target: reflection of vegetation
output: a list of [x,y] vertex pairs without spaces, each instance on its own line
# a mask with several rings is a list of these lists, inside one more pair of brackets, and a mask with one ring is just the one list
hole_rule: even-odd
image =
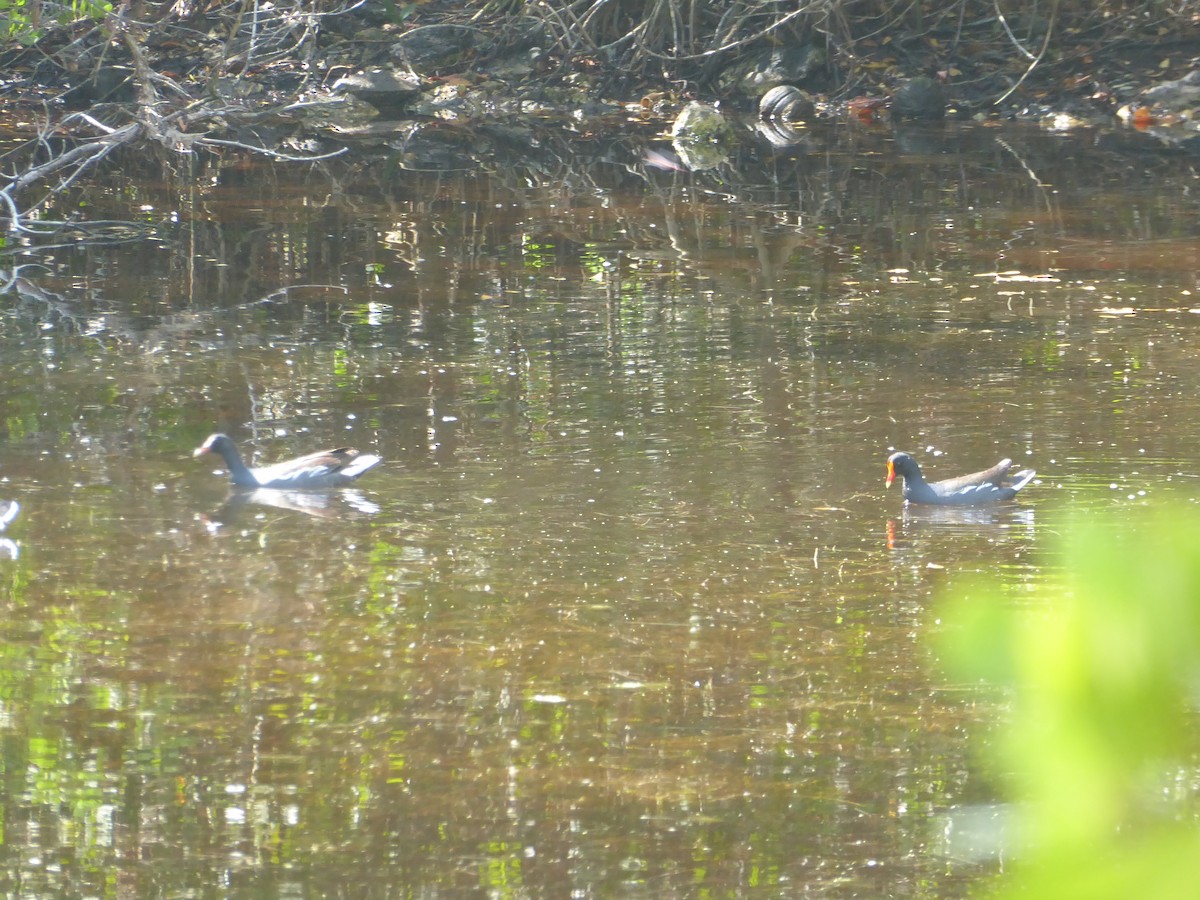
[[1192,896],[1200,864],[1200,838],[1194,818],[1195,757],[1198,744],[1194,709],[1200,664],[1200,554],[1195,546],[1200,524],[1193,515],[1127,523],[1090,523],[1073,529],[1068,549],[1069,584],[1043,604],[1018,610],[996,595],[961,597],[947,613],[951,627],[943,633],[942,650],[955,671],[1013,689],[1013,719],[996,746],[1004,767],[1015,773],[1022,800],[1022,840],[1032,850],[1004,887],[1011,896],[1112,898]]

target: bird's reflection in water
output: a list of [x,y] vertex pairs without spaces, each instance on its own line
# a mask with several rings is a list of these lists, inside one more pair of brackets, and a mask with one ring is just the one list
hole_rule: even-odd
[[906,504],[899,519],[889,519],[887,525],[887,544],[889,549],[894,549],[923,534],[953,535],[959,533],[965,536],[992,538],[997,541],[1011,540],[1014,533],[1029,533],[1035,524],[1034,508],[1005,503],[975,506],[947,506]]
[[235,524],[245,512],[248,506],[265,506],[297,512],[320,518],[339,518],[349,515],[375,515],[381,508],[358,491],[346,489],[322,492],[269,489],[233,491],[222,506],[211,514],[198,516],[210,532]]
[[1012,504],[996,504],[976,506],[929,506],[909,504],[903,510],[901,520],[903,527],[940,526],[982,526],[1012,524],[1032,524],[1034,520],[1034,508]]

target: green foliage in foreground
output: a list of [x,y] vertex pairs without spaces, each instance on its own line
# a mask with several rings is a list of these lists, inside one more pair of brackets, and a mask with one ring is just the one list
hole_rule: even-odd
[[43,36],[46,22],[52,25],[63,25],[83,19],[102,19],[112,11],[112,3],[107,0],[69,0],[65,3],[45,3],[40,0],[0,0],[0,41],[7,40],[25,44],[34,44]]
[[1019,847],[1008,848],[1017,862],[1000,883],[1000,896],[1030,898],[1194,898],[1200,884],[1200,820],[1195,789],[1200,768],[1196,725],[1200,683],[1200,516],[1190,511],[1142,518],[1090,521],[1070,529],[1065,554],[1067,584],[1027,603],[986,588],[966,592],[946,607],[938,650],[955,677],[986,680],[1011,691],[1012,715],[991,747],[1003,772],[1013,773],[1019,810]]

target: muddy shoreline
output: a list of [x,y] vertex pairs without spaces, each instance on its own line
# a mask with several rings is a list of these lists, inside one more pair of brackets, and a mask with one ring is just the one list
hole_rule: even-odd
[[593,134],[623,133],[646,146],[669,135],[675,153],[642,156],[651,166],[697,170],[729,160],[735,153],[724,146],[713,163],[707,149],[745,134],[773,152],[793,152],[804,145],[804,129],[828,123],[897,128],[902,122],[1025,121],[1055,131],[1087,128],[1136,134],[1172,151],[1200,155],[1200,24],[1180,19],[1172,27],[1141,21],[1092,35],[1035,21],[1019,34],[1011,22],[925,23],[924,29],[863,37],[780,30],[769,39],[731,43],[723,52],[636,54],[619,40],[601,46],[581,25],[574,31],[521,11],[495,12],[493,5],[427,3],[413,7],[400,22],[367,7],[303,16],[249,33],[217,9],[134,18],[124,6],[98,23],[51,28],[28,47],[12,42],[0,52],[0,132],[9,148],[11,176],[0,187],[14,225],[60,180],[98,165],[117,149],[157,144],[171,152],[250,152],[281,160],[318,160],[359,145],[402,147],[405,167],[438,169],[479,158],[481,135],[492,151],[521,154],[538,130],[560,125],[582,144]]

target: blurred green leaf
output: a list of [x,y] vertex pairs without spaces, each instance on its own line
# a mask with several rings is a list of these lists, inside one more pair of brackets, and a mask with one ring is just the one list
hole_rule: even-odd
[[1069,528],[1063,551],[1067,576],[1065,586],[1016,601],[994,586],[972,585],[945,604],[936,650],[949,676],[962,680],[983,680],[1012,692],[1012,715],[991,750],[1002,770],[1012,773],[1015,798],[1022,804],[1022,839],[1031,849],[1001,892],[1004,896],[1114,898],[1195,896],[1200,876],[1200,832],[1191,810],[1166,789],[1173,772],[1194,772],[1198,747],[1195,702],[1200,677],[1200,515],[1183,510],[1115,521],[1088,519]]

